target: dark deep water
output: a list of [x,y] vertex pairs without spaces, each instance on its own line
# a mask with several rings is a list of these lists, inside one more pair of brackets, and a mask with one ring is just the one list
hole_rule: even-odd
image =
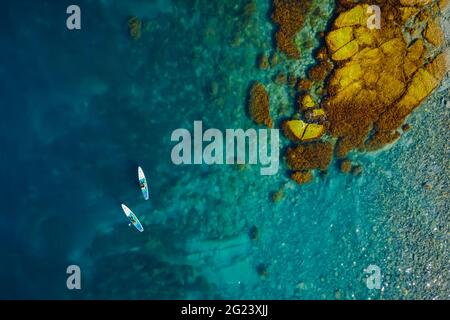
[[[145,1],[138,1],[133,12],[125,1],[114,1],[104,5],[97,1],[81,1],[77,3],[82,9],[82,31],[68,31],[65,26],[67,1],[8,1],[2,3],[1,36],[1,120],[1,212],[5,219],[0,220],[2,261],[0,272],[2,286],[0,296],[11,298],[29,297],[33,298],[62,297],[60,284],[65,285],[65,269],[79,248],[83,248],[97,230],[107,221],[106,225],[122,220],[120,214],[111,214],[134,184],[135,167],[144,156],[146,166],[152,166],[160,159],[168,156],[170,150],[160,142],[170,135],[170,112],[176,111],[161,98],[175,90],[194,70],[186,61],[191,53],[182,46],[181,34],[173,27],[177,22],[154,2],[150,1],[146,9],[138,9]],[[165,31],[152,33],[150,41],[134,45],[128,36],[127,20],[135,11],[144,12],[141,16],[150,18]],[[153,182],[153,186],[165,183],[166,176]],[[175,58],[177,63],[177,69],[169,65]],[[148,55],[143,58],[140,53],[145,50]],[[183,99],[183,103],[190,104],[189,99]]]

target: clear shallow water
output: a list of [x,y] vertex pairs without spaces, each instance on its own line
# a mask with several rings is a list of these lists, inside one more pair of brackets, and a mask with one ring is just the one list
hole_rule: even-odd
[[[0,138],[1,212],[0,229],[2,261],[0,265],[0,298],[229,298],[296,299],[448,297],[448,276],[446,272],[448,208],[445,192],[448,188],[448,148],[447,141],[448,107],[440,102],[449,92],[434,94],[410,119],[414,129],[392,148],[379,154],[355,155],[351,158],[365,167],[363,175],[357,178],[339,173],[335,164],[326,177],[316,177],[314,183],[300,187],[289,181],[283,166],[276,176],[260,176],[258,166],[174,166],[170,159],[172,130],[182,127],[192,130],[193,120],[203,120],[204,127],[227,128],[255,128],[246,115],[245,102],[249,83],[257,79],[267,84],[277,122],[291,112],[288,92],[274,85],[270,79],[277,71],[262,72],[255,68],[256,54],[272,51],[272,26],[268,18],[268,1],[257,1],[257,13],[248,21],[242,14],[242,1],[110,1],[78,1],[82,11],[82,31],[69,32],[65,27],[67,3],[19,1],[4,3],[5,18],[1,20],[1,98]],[[370,264],[376,264],[382,269],[384,292],[367,289],[363,269]],[[146,230],[142,235],[129,229],[120,208],[122,202],[127,203],[141,219]],[[82,272],[82,291],[67,291],[65,269],[70,264],[80,265]],[[138,165],[143,166],[151,185],[151,200],[145,204],[137,187],[136,170]],[[127,34],[127,20],[135,14],[145,22],[142,37],[133,42]],[[302,63],[291,66],[300,77],[311,63],[311,50],[304,50]],[[274,204],[270,197],[284,185],[283,201]],[[259,239],[251,240],[248,233],[253,225],[259,229]],[[308,22],[298,41],[308,36]],[[423,182],[432,183],[433,189],[425,192]],[[315,30],[326,27],[323,19]],[[437,124],[427,131],[429,122]],[[290,68],[280,63],[279,69]],[[421,269],[431,263],[430,270]]]

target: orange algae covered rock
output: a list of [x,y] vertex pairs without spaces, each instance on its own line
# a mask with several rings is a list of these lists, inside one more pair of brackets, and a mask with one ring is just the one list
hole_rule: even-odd
[[273,80],[276,84],[281,85],[285,85],[288,81],[288,76],[284,73],[279,72],[275,77],[274,75]]
[[297,89],[299,90],[297,91],[306,91],[311,89],[312,88],[312,84],[311,80],[307,79],[301,79],[298,83]]
[[[439,84],[448,68],[445,59],[445,53],[441,53],[444,45],[443,33],[439,21],[439,11],[448,4],[448,0],[435,1],[427,0],[380,0],[375,2],[381,9],[381,29],[368,29],[367,21],[372,14],[366,10],[374,3],[367,0],[338,0],[335,19],[331,23],[331,30],[323,34],[325,45],[316,53],[317,64],[307,71],[308,79],[300,80],[296,85],[300,96],[297,103],[304,120],[292,119],[284,122],[282,127],[286,136],[292,141],[301,144],[286,151],[286,160],[289,167],[295,171],[290,178],[302,184],[306,175],[313,169],[327,170],[333,156],[342,159],[339,163],[341,171],[358,175],[362,172],[362,166],[354,166],[346,157],[351,150],[375,150],[395,141],[400,135],[399,129],[408,115],[425,100]],[[294,42],[295,36],[302,26],[311,1],[273,0],[274,8],[272,19],[278,26],[275,38],[277,47],[290,58],[299,59],[300,53]],[[333,142],[324,142],[323,135],[325,131],[334,137]],[[285,76],[276,78],[281,83],[295,84]],[[318,106],[309,93],[320,98]],[[307,139],[315,142],[304,143]]]
[[425,49],[422,39],[417,39],[419,40],[414,41],[412,45],[408,48],[408,52],[406,57],[405,58],[403,67],[404,69],[405,77],[408,79],[412,76],[422,63],[423,55],[425,51]]
[[278,57],[277,53],[272,53],[272,55],[270,57],[270,63],[271,67],[275,67],[278,63]]
[[340,169],[342,173],[349,173],[352,169],[352,164],[350,160],[346,159],[340,163]]
[[367,12],[368,4],[360,4],[355,6],[349,10],[342,12],[336,19],[334,23],[337,27],[355,26],[360,25],[366,25],[367,19],[368,17]]
[[443,77],[447,67],[445,57],[445,53],[440,53],[433,61],[417,71],[414,75],[405,93],[397,103],[389,108],[386,112],[381,115],[375,126],[376,129],[372,137],[367,141],[366,146],[368,150],[373,150],[381,148],[386,144],[391,143],[401,135],[395,130],[401,126],[407,116],[437,87]]
[[323,142],[313,142],[315,143],[303,144],[298,146],[294,148],[289,148],[286,155],[288,166],[293,170],[299,171],[317,169],[325,170],[329,165],[331,161],[333,152],[333,147],[331,143]]
[[269,96],[264,86],[261,83],[257,82],[252,86],[250,93],[249,104],[249,112],[252,119],[258,124],[263,124],[270,128],[272,127],[272,120],[270,116]]
[[430,20],[427,25],[424,35],[427,41],[431,43],[431,44],[435,46],[441,46],[444,40],[444,35],[442,30],[441,29],[437,20]]
[[278,48],[281,52],[285,53],[288,58],[295,59],[300,59],[300,52],[294,42],[295,35],[299,32],[303,25],[305,16],[310,6],[311,2],[310,0],[273,0],[273,6],[274,10],[272,14],[272,20],[279,26],[275,36],[276,44]]
[[297,82],[297,78],[294,76],[296,75],[290,74],[288,77],[287,81],[289,86],[293,88],[295,87]]
[[300,110],[303,110],[315,107],[317,105],[315,101],[313,99],[310,94],[306,94],[302,96],[300,100],[299,99]]
[[308,170],[309,171],[298,171],[291,174],[291,179],[295,181],[299,184],[305,184],[311,182],[313,178],[312,172]]
[[312,124],[307,124],[305,131],[302,137],[302,141],[309,141],[319,139],[325,132],[325,128],[323,125],[319,124],[311,123]]
[[350,27],[345,27],[330,31],[326,37],[326,42],[329,48],[332,52],[336,51],[348,43],[352,40],[353,40],[353,29]]
[[447,6],[448,6],[450,1],[448,0],[440,0],[439,3],[439,7],[441,10],[445,10]]
[[388,144],[392,143],[400,137],[400,133],[397,131],[392,131],[386,132],[378,131],[366,142],[365,146],[366,150],[371,151],[373,151],[381,148]]
[[[326,35],[326,44],[333,60],[338,62],[327,83],[329,95],[321,105],[325,110],[330,125],[329,130],[332,135],[338,138],[335,150],[337,157],[342,158],[354,148],[374,150],[394,141],[400,136],[396,130],[403,122],[407,115],[423,101],[439,84],[447,68],[444,58],[439,55],[428,64],[424,64],[424,57],[427,50],[421,38],[407,44],[402,32],[405,10],[390,5],[386,2],[380,1],[383,28],[379,30],[368,30],[365,25],[367,17],[365,9],[368,4],[352,4],[347,1],[344,7],[339,8],[340,12],[333,25],[333,30]],[[424,35],[429,43],[440,46],[442,31],[435,19],[429,11],[423,9],[422,18],[428,23]],[[403,1],[403,5],[420,7],[427,1]]]
[[336,61],[345,60],[356,54],[359,50],[358,40],[353,40],[348,43],[335,52],[332,56],[332,59]]
[[323,81],[332,68],[333,66],[327,61],[321,61],[321,62],[310,69],[308,73],[309,78],[314,81]]
[[408,6],[422,6],[427,4],[431,2],[431,0],[400,0],[401,5]]
[[290,140],[296,142],[301,141],[304,132],[306,127],[306,123],[305,123],[301,120],[290,120],[283,122],[282,126],[285,136]]
[[314,109],[309,109],[304,112],[305,119],[308,121],[312,122],[325,123],[326,119],[326,115],[323,109],[318,109],[312,108]]

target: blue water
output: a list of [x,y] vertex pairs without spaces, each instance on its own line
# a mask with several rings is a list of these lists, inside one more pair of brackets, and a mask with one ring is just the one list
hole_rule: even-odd
[[[255,67],[256,55],[273,51],[269,1],[257,0],[257,12],[249,19],[242,14],[246,1],[131,0],[77,1],[82,13],[82,30],[70,31],[65,28],[67,1],[3,1],[0,23],[0,105],[0,215],[0,298],[91,298],[182,299],[186,298],[315,299],[356,299],[448,297],[447,251],[448,205],[444,192],[448,189],[448,155],[446,120],[436,115],[448,115],[448,107],[440,102],[449,92],[437,93],[411,119],[414,129],[392,148],[377,154],[351,156],[354,162],[364,166],[362,177],[340,174],[336,164],[332,165],[327,176],[316,175],[314,182],[301,187],[289,180],[284,163],[277,176],[260,176],[258,166],[174,166],[170,159],[172,131],[178,128],[192,129],[194,120],[202,120],[205,127],[226,128],[256,128],[245,112],[245,101],[249,84],[256,79],[268,84],[275,121],[283,120],[282,103],[288,105],[288,114],[294,111],[287,92],[270,82],[276,71],[262,72]],[[368,290],[364,270],[370,263],[380,266],[383,276],[383,290]],[[66,286],[66,267],[72,264],[79,265],[82,272],[82,289],[70,291]],[[120,207],[121,202],[130,205],[146,228],[142,234],[129,227]],[[144,167],[150,186],[150,200],[145,203],[138,188],[137,165]],[[126,20],[135,15],[144,21],[140,40],[130,40]],[[300,77],[312,62],[312,49],[303,51],[302,63],[291,65]],[[285,191],[283,201],[274,203],[270,196],[281,188]],[[258,228],[258,238],[253,240],[248,236],[252,225]],[[433,189],[424,194],[423,182],[433,183]],[[435,266],[426,272],[420,268],[428,262]],[[326,7],[331,13],[333,1],[321,1]],[[441,276],[428,291],[421,290],[437,279],[439,271]],[[427,261],[429,251],[435,252],[434,261]],[[432,130],[423,129],[427,123],[436,123]],[[323,19],[316,28],[325,28],[327,21]],[[287,64],[280,63],[279,70],[288,69]],[[318,46],[318,40],[310,34],[313,43]]]

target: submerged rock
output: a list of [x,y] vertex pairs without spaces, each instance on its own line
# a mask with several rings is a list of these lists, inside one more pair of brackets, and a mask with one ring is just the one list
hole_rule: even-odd
[[317,105],[313,98],[312,98],[310,94],[307,94],[303,95],[299,102],[300,106],[300,110],[306,110],[312,108],[313,108]]
[[138,40],[141,36],[141,32],[142,24],[141,20],[137,17],[134,16],[128,20],[128,25],[129,33],[130,37],[134,40]]
[[270,64],[272,68],[276,66],[278,63],[278,57],[277,53],[274,52],[270,57]]
[[[400,19],[399,12],[385,2],[380,5],[384,19],[382,29],[367,30],[367,4],[359,4],[341,12],[334,22],[333,29],[326,36],[326,43],[332,59],[341,62],[331,75],[329,86],[332,93],[324,105],[330,124],[330,133],[339,138],[337,155],[344,157],[350,150],[364,146],[368,150],[378,149],[398,138],[399,134],[396,130],[408,114],[428,96],[440,82],[446,69],[445,58],[440,54],[431,58],[428,64],[424,58],[427,53],[421,38],[409,44],[402,32],[402,26],[396,22]],[[424,18],[429,21],[430,28],[439,29],[432,18],[432,14],[426,10],[422,10]],[[375,128],[374,134],[366,141],[371,128]]]
[[312,85],[312,81],[308,79],[301,79],[298,83],[297,90],[300,92],[307,91],[311,89]]
[[300,51],[293,41],[296,35],[303,26],[306,14],[311,4],[311,1],[295,0],[273,0],[273,4],[274,10],[272,14],[272,19],[278,27],[278,29],[275,35],[275,39],[278,50],[286,54],[287,57],[291,59],[300,59]]
[[258,124],[263,124],[270,128],[272,127],[272,120],[270,114],[269,96],[264,86],[261,83],[257,82],[252,86],[250,93],[249,106],[249,112],[252,119]]
[[350,160],[346,159],[342,161],[341,160],[340,167],[340,171],[343,173],[349,173],[351,171],[352,167],[352,162]]
[[270,67],[269,62],[267,55],[263,54],[260,54],[258,57],[258,59],[257,64],[259,69],[262,70],[268,69]]
[[280,189],[272,194],[272,202],[277,203],[275,202],[280,202],[284,197],[285,195],[284,190],[285,192],[284,187],[281,187]]
[[273,81],[277,84],[279,85],[283,85],[287,84],[288,80],[288,78],[286,74],[284,73],[278,73],[277,75],[273,77]]
[[309,121],[325,122],[326,118],[326,116],[325,111],[321,108],[317,109],[313,108],[315,109],[309,109],[305,111],[305,118],[308,122]]
[[315,143],[303,144],[300,145],[295,148],[289,148],[286,155],[288,166],[293,170],[310,170],[317,169],[326,170],[330,163],[332,158],[333,152],[333,147],[331,143],[325,142],[313,142]]
[[291,174],[291,179],[301,185],[302,184],[306,184],[312,181],[313,177],[312,172],[309,170],[305,171],[298,171]]
[[[308,78],[296,82],[297,90],[301,95],[297,102],[300,115],[283,122],[282,126],[285,134],[290,140],[297,143],[309,140],[328,140],[321,145],[327,147],[319,150],[317,145],[303,146],[298,149],[288,149],[286,156],[289,167],[296,171],[320,169],[325,171],[334,155],[339,159],[345,159],[351,150],[374,151],[396,141],[400,136],[399,130],[408,131],[409,125],[402,126],[406,117],[425,100],[441,82],[447,69],[445,45],[442,28],[439,24],[440,14],[447,5],[448,1],[403,0],[395,7],[390,1],[383,0],[376,2],[381,10],[382,29],[369,28],[367,24],[371,15],[368,11],[370,1],[337,1],[336,14],[330,24],[331,28],[322,34],[326,44],[317,50],[315,56],[317,63],[307,71]],[[273,0],[272,20],[278,27],[275,36],[276,48],[291,59],[300,59],[300,52],[294,41],[295,36],[303,26],[304,18],[310,7],[312,1],[286,0]],[[350,165],[344,160],[341,164],[344,170],[359,176],[363,167]],[[284,73],[279,73],[274,80],[280,84],[294,84],[293,77],[290,82]],[[264,117],[260,116],[257,123],[262,123]],[[313,96],[320,99],[314,102]]]
[[362,174],[363,170],[363,167],[360,165],[356,165],[352,167],[352,173],[354,176],[358,176]]
[[209,88],[209,92],[212,97],[218,96],[217,95],[219,91],[219,86],[217,82],[216,81],[212,81]]
[[407,123],[406,123],[402,125],[402,131],[405,132],[409,131],[411,129],[411,125]]

